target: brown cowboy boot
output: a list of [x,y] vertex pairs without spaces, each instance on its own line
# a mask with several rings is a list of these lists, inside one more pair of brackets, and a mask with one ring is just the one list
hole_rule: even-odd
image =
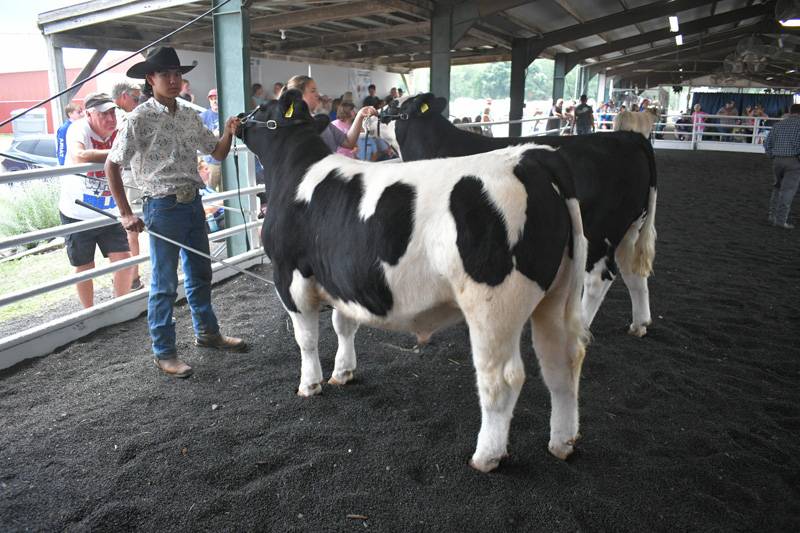
[[191,367],[176,357],[174,357],[167,359],[161,359],[155,358],[154,362],[156,366],[169,376],[179,378],[185,378],[191,376],[193,372]]
[[241,352],[247,351],[248,348],[246,343],[240,338],[226,336],[219,333],[214,334],[200,334],[195,339],[195,345],[202,347],[207,347],[219,349],[223,349]]

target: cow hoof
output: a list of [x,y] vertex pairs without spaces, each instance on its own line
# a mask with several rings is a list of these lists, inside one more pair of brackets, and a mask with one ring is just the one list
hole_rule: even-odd
[[300,386],[296,394],[301,397],[310,397],[322,393],[322,388],[321,384],[317,383],[310,386],[299,385]]
[[469,462],[469,466],[483,473],[488,473],[492,471],[498,467],[502,457],[498,458],[491,458],[486,460],[482,460],[476,459],[473,455],[473,458]]
[[551,454],[560,459],[565,460],[573,453],[575,440],[572,440],[564,442],[550,442],[548,447]]
[[334,372],[331,377],[328,381],[329,384],[334,385],[344,385],[353,379],[354,375],[353,371],[347,370],[349,371]]
[[644,337],[647,333],[647,329],[646,325],[637,325],[631,324],[628,331],[628,334],[639,338]]
[[417,347],[421,348],[425,346],[429,343],[432,336],[432,333],[417,333],[416,335],[417,343]]

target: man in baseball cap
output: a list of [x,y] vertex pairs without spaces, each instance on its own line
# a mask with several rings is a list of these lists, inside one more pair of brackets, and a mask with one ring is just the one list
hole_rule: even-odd
[[117,107],[111,97],[106,93],[97,92],[87,95],[84,104],[85,110],[89,110],[92,109],[101,113]]
[[[116,105],[107,93],[90,93],[85,99],[86,117],[75,122],[66,132],[66,161],[68,165],[105,162],[115,139],[117,126],[115,111]],[[89,171],[83,176],[74,175],[62,177],[59,205],[60,217],[63,224],[98,218],[103,216],[76,204],[74,200],[80,200],[117,215],[117,207],[106,182],[104,171]],[[68,258],[78,273],[95,267],[94,257],[97,248],[112,262],[130,258],[129,245],[125,232],[120,224],[116,224],[70,234],[65,239]],[[114,273],[114,296],[121,296],[129,292],[131,284],[131,269],[122,269]],[[91,279],[76,284],[79,300],[84,307],[91,307],[94,303],[93,283]]]

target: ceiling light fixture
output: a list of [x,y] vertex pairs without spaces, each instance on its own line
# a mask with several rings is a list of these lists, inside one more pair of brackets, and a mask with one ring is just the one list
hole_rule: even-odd
[[779,0],[775,6],[775,17],[783,27],[800,27],[800,0]]
[[357,48],[358,52],[362,52],[362,45],[361,43],[357,43]]
[[670,31],[676,34],[679,30],[679,24],[678,17],[676,16],[670,16],[669,18],[668,16]]
[[677,46],[681,46],[683,43],[683,39],[682,34],[679,34],[675,36],[675,42]]
[[280,34],[282,40],[286,40],[286,30],[282,29],[279,30]]

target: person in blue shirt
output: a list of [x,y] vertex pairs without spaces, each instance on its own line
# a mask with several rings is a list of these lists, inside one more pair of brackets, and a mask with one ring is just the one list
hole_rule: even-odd
[[64,165],[67,151],[66,137],[68,129],[72,123],[84,117],[84,113],[83,108],[79,105],[71,103],[66,106],[65,111],[67,119],[58,129],[56,134],[57,144],[56,148],[59,165]]
[[[209,233],[212,233],[224,229],[224,208],[206,204],[204,210],[206,217],[206,221]],[[201,159],[198,163],[198,173],[203,181],[205,187],[199,190],[200,196],[215,194],[218,192],[209,185],[210,176],[209,165]]]
[[[217,89],[213,88],[208,92],[209,108],[199,115],[204,125],[217,136],[219,135],[219,114]],[[219,190],[219,186],[221,181],[221,162],[206,154],[203,159],[208,166],[210,175],[209,184],[211,188]]]
[[367,138],[363,137],[358,140],[358,159],[366,161],[382,161],[393,158],[394,156],[393,152],[388,144],[382,139],[374,137]]

